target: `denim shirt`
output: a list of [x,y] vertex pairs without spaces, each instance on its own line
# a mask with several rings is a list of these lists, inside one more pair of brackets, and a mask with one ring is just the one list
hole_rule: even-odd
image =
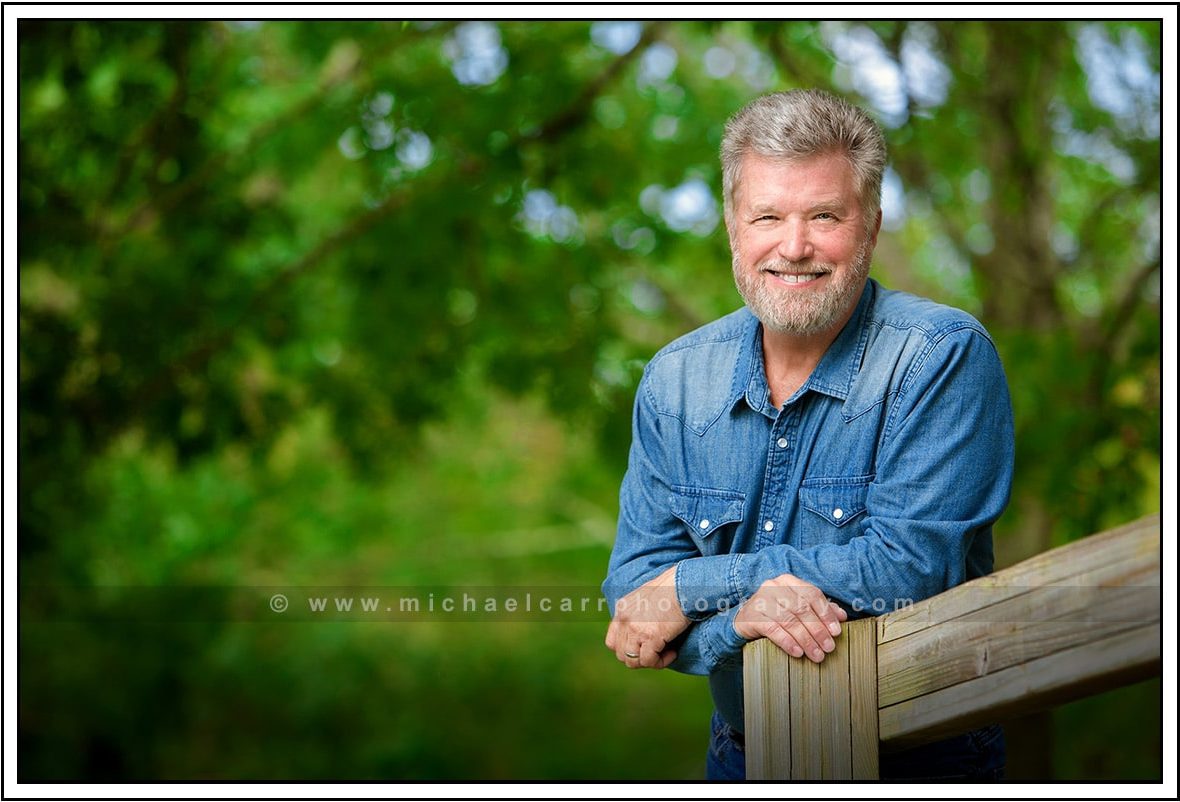
[[853,314],[807,380],[779,410],[771,404],[763,363],[760,322],[744,307],[661,348],[646,367],[636,395],[629,465],[621,486],[618,531],[603,589],[613,614],[617,600],[673,565],[681,610],[694,622],[674,644],[679,656],[670,667],[691,674],[708,674],[716,707],[729,725],[743,731],[741,653],[745,641],[732,626],[739,605],[767,580],[788,572],[817,586],[855,617],[889,611],[992,571],[991,527],[1009,501],[1014,455],[1013,419],[1006,381],[994,344],[980,323],[968,314],[912,295],[888,290],[869,279]]

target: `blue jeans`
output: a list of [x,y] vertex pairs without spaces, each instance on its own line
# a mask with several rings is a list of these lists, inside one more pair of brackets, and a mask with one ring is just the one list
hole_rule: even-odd
[[[880,754],[880,778],[884,780],[975,781],[994,781],[1003,779],[1006,756],[1004,734],[1000,725],[991,725],[961,735],[899,752]],[[715,711],[712,718],[712,734],[706,760],[706,776],[707,780],[732,781],[745,779],[744,737],[725,723]]]

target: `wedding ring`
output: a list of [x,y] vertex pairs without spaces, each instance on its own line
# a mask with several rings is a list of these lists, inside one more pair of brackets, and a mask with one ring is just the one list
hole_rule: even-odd
[[627,658],[637,659],[641,656],[639,654],[625,651],[624,653]]

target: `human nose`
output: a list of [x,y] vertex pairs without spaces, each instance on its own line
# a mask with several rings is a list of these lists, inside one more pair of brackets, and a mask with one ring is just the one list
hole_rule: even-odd
[[778,254],[784,260],[794,262],[802,261],[811,257],[814,251],[809,239],[807,225],[802,221],[786,220],[781,229],[781,235],[778,245]]

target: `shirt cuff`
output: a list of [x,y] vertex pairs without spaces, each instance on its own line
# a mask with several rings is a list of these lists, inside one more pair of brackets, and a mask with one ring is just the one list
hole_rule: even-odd
[[684,559],[677,564],[675,582],[677,597],[684,615],[693,621],[700,621],[719,611],[723,612],[735,607],[748,595],[741,579],[747,572],[744,567],[746,554],[732,554]]
[[739,634],[733,626],[739,608],[735,607],[725,612],[718,614],[700,625],[701,652],[706,659],[710,672],[720,669],[740,666],[742,651],[748,641]]

